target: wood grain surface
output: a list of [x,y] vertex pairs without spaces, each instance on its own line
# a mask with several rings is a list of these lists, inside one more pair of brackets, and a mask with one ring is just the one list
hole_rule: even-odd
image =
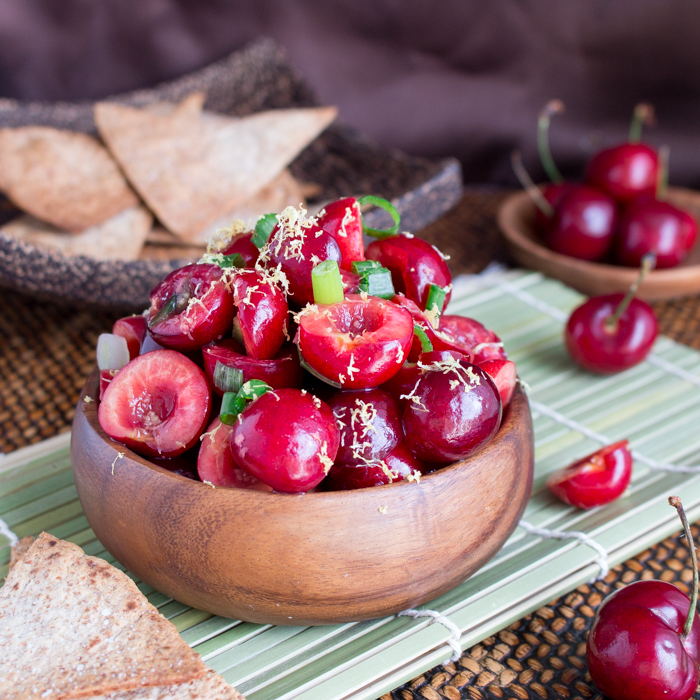
[[201,610],[236,619],[285,625],[323,624],[375,618],[420,605],[455,587],[490,559],[515,529],[531,493],[534,457],[532,424],[527,397],[517,389],[497,436],[477,455],[424,477],[419,484],[406,482],[354,491],[289,495],[213,487],[167,472],[108,438],[99,426],[96,403],[82,400],[97,395],[97,372],[92,373],[82,393],[74,421],[71,448],[74,478],[88,523],[109,552],[128,569],[159,591]]
[[[498,224],[505,238],[512,256],[520,265],[540,271],[551,277],[558,279],[589,296],[627,291],[638,275],[638,269],[605,263],[584,261],[555,252],[544,246],[534,224],[535,206],[526,192],[517,192],[504,201],[498,213]],[[700,238],[686,260],[676,267],[651,271],[639,288],[638,296],[647,301],[658,301],[700,293]],[[688,211],[700,221],[700,192],[673,187],[668,190],[668,201],[678,207]]]

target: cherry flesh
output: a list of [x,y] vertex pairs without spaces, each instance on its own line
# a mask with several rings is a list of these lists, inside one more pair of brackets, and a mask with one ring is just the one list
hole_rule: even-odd
[[340,445],[336,458],[336,463],[348,466],[363,466],[372,461],[384,459],[399,443],[403,438],[403,430],[401,418],[397,404],[390,394],[380,389],[366,390],[346,390],[337,392],[328,402],[335,417],[340,431]]
[[425,473],[425,468],[401,442],[383,458],[382,463],[369,464],[364,466],[350,466],[336,463],[331,469],[324,483],[327,490],[351,490],[383,485],[408,479],[413,480],[418,480],[421,474]]
[[308,491],[320,483],[329,471],[336,456],[339,444],[339,433],[334,416],[329,406],[316,397],[295,389],[281,389],[266,393],[251,403],[240,415],[235,424],[231,445],[231,451],[234,459],[239,466],[277,491],[288,493],[296,493]]
[[215,393],[222,396],[224,392],[214,384],[214,375],[217,361],[229,367],[241,370],[243,374],[243,382],[255,379],[263,381],[274,389],[285,388],[301,388],[303,371],[300,364],[297,349],[290,345],[284,346],[274,358],[262,360],[255,359],[245,355],[244,350],[238,342],[232,339],[226,339],[204,347],[202,351],[205,371],[213,387]]
[[494,359],[478,363],[481,368],[486,371],[493,380],[499,392],[504,410],[509,403],[512,397],[517,381],[517,372],[515,364],[511,361],[502,359]]
[[501,420],[502,406],[498,389],[486,371],[464,360],[446,359],[425,366],[410,395],[410,400],[404,413],[405,444],[419,460],[427,463],[446,464],[462,460],[483,448],[497,432]]
[[113,334],[118,335],[126,339],[130,357],[132,360],[141,353],[141,346],[147,330],[147,322],[145,317],[139,314],[118,319],[114,324],[112,331]]
[[230,444],[234,427],[223,423],[217,416],[203,435],[197,461],[197,472],[201,480],[215,486],[265,491],[272,491],[271,487],[261,482],[236,464],[231,453],[231,448]]
[[112,380],[116,375],[119,370],[100,370],[99,395],[99,400],[102,401],[106,390]]
[[308,306],[299,317],[298,346],[305,362],[319,374],[345,388],[368,388],[378,386],[397,373],[408,355],[413,339],[413,322],[409,312],[386,300],[375,297],[364,298],[360,295],[348,295],[343,302],[324,306]]
[[363,225],[359,205],[355,198],[349,197],[334,201],[326,205],[316,216],[316,226],[332,236],[338,244],[342,255],[341,268],[350,272],[353,261],[364,261]]
[[627,143],[599,151],[588,163],[585,179],[587,184],[598,189],[612,197],[617,202],[628,203],[641,195],[654,196],[657,185],[659,165],[659,157],[654,149],[644,143]]
[[254,270],[239,270],[232,277],[233,302],[237,310],[237,315],[234,321],[236,328],[240,333],[248,356],[262,360],[271,359],[278,353],[284,342],[287,334],[287,323],[289,310],[285,294],[261,272]]
[[195,263],[173,271],[151,291],[151,307],[147,316],[149,333],[156,342],[162,346],[183,351],[197,349],[210,342],[220,339],[230,330],[234,311],[231,295],[223,278],[223,270],[216,265]]
[[220,251],[223,255],[229,255],[240,254],[244,260],[246,268],[254,268],[259,256],[259,250],[251,241],[255,231],[251,231],[238,234]]
[[[479,364],[488,360],[499,359],[508,359],[500,338],[492,331],[486,328],[479,322],[474,319],[461,316],[443,314],[440,318],[437,335],[438,339],[447,345],[443,349],[455,349],[472,357],[474,363]],[[438,350],[443,348],[440,342],[433,342],[434,349]]]
[[550,475],[547,481],[547,486],[552,493],[563,501],[577,508],[588,509],[608,503],[620,497],[630,483],[632,472],[632,456],[626,439],[603,448]]
[[394,287],[397,293],[403,294],[418,305],[421,309],[425,309],[431,284],[445,288],[447,293],[444,304],[445,308],[451,297],[451,274],[442,255],[436,248],[425,241],[405,232],[372,242],[365,251],[366,259],[378,261],[384,267],[390,270]]
[[649,198],[639,198],[628,206],[620,221],[615,249],[617,259],[621,264],[634,267],[639,267],[644,256],[652,252],[656,254],[656,268],[672,268],[683,261],[695,244],[698,234],[698,226],[696,221],[691,215],[667,202]]
[[625,370],[643,361],[651,349],[658,334],[658,323],[652,308],[641,300],[633,298],[615,326],[611,329],[608,322],[623,299],[624,294],[611,294],[592,297],[573,311],[567,323],[565,331],[565,342],[570,355],[579,365],[592,372],[611,374]]
[[125,444],[139,454],[146,456],[175,457],[195,445],[206,424],[211,409],[211,392],[205,375],[193,362],[174,350],[157,350],[137,357],[120,370],[108,386],[100,403],[98,416],[101,427],[111,438]]
[[561,197],[555,210],[555,214],[545,227],[545,240],[548,247],[558,253],[585,260],[599,260],[608,252],[612,244],[617,212],[615,202],[607,195],[591,187],[578,185],[569,188]]

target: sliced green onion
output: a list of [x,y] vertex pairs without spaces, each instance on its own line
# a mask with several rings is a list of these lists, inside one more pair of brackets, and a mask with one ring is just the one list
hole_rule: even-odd
[[148,321],[148,326],[152,328],[156,326],[160,323],[166,320],[175,313],[178,305],[178,294],[176,293],[171,295],[155,316]]
[[343,284],[337,262],[331,260],[327,260],[320,263],[313,268],[311,272],[314,302],[318,304],[332,304],[342,302],[344,298]]
[[277,214],[272,213],[261,216],[258,220],[256,224],[253,236],[251,238],[251,242],[258,248],[262,248],[267,242],[272,231],[277,223]]
[[213,376],[214,385],[220,390],[224,392],[233,392],[237,393],[241,388],[243,384],[243,374],[242,370],[227,365],[217,360]]
[[372,237],[379,239],[385,238],[394,235],[398,232],[400,224],[400,214],[391,202],[385,199],[372,195],[368,195],[358,199],[357,201],[360,207],[369,204],[374,205],[389,213],[394,223],[390,228],[383,230],[370,228],[365,224],[364,217],[362,217],[363,229],[366,234]]
[[298,349],[299,358],[302,368],[318,379],[325,383],[339,389],[343,387],[340,383],[330,379],[321,374],[316,370],[309,365],[304,359],[300,349]]
[[390,271],[386,267],[369,271],[362,275],[358,287],[360,291],[368,293],[369,295],[386,299],[390,299],[395,296],[395,292]]
[[244,400],[238,400],[238,392],[226,392],[223,396],[219,417],[222,423],[229,425],[234,425],[238,415],[242,410],[245,404]]
[[242,330],[240,324],[239,316],[235,316],[233,320],[232,327],[232,335],[233,339],[237,341],[241,345],[245,346],[245,342],[243,336]]
[[245,261],[242,255],[238,253],[228,255],[223,255],[219,258],[216,258],[214,261],[218,266],[225,269],[234,267],[240,269],[245,268]]
[[358,275],[362,275],[369,271],[378,269],[382,269],[382,265],[378,261],[372,260],[366,260],[362,261],[354,261],[352,264],[352,272]]
[[242,385],[238,392],[226,392],[223,397],[221,409],[219,417],[222,422],[228,425],[233,425],[238,415],[245,409],[246,401],[252,401],[273,389],[269,385],[260,380],[250,380]]
[[430,284],[426,305],[426,310],[431,312],[434,307],[437,307],[438,315],[442,313],[446,297],[446,293],[445,289],[435,284]]
[[414,324],[414,335],[419,339],[423,353],[429,352],[433,351],[433,345],[424,329],[418,324]]

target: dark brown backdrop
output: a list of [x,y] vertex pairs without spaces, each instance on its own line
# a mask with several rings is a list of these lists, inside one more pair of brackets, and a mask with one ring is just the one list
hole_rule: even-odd
[[563,98],[569,112],[555,123],[552,136],[556,157],[564,169],[575,175],[595,141],[613,142],[624,137],[632,105],[643,99],[656,103],[660,126],[647,134],[650,142],[671,144],[671,181],[700,186],[700,4],[683,0],[592,0],[582,3],[553,0],[143,0],[0,0],[0,95],[24,99],[81,99],[149,85],[201,66],[262,35],[270,35],[286,47],[291,60],[325,101],[339,105],[342,119],[385,144],[428,156],[456,155],[463,161],[467,181],[511,182],[508,154],[516,146],[525,151],[527,165],[535,172],[534,133],[537,111],[549,97]]

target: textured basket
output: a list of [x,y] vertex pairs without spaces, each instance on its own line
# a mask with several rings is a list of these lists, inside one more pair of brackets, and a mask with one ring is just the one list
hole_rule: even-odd
[[[416,230],[435,220],[457,202],[462,191],[460,166],[456,160],[431,161],[373,145],[350,128],[335,123],[297,157],[290,168],[299,180],[321,184],[320,201],[355,194],[373,193],[392,199],[401,213],[403,229]],[[54,299],[118,307],[141,308],[148,303],[148,293],[160,279],[183,263],[153,261],[107,262],[85,257],[67,257],[49,253],[0,233],[0,285]],[[292,70],[280,49],[271,40],[261,40],[201,70],[157,87],[116,96],[109,99],[134,106],[143,106],[156,101],[178,101],[194,91],[206,91],[205,109],[238,117],[268,109],[316,106],[319,102],[310,89]],[[35,124],[94,133],[93,103],[22,103],[12,100],[0,100],[0,128]],[[16,214],[6,205],[0,208],[0,216],[6,220]],[[367,218],[369,225],[375,225],[382,212],[371,212]]]

